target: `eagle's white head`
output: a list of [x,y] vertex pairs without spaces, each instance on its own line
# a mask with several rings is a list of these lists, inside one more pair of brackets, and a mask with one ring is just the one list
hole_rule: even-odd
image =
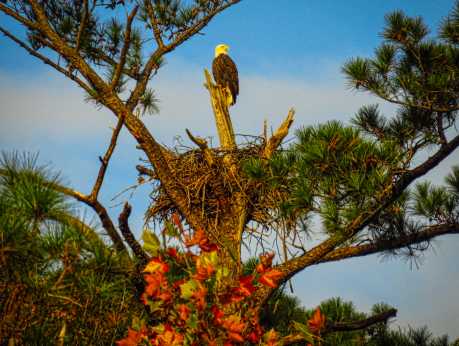
[[229,46],[225,44],[220,44],[215,47],[215,57],[217,57],[221,54],[228,54],[229,50]]

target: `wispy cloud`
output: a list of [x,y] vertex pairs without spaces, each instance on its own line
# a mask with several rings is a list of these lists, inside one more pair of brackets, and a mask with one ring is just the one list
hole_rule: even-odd
[[[100,110],[83,101],[83,93],[69,82],[51,72],[32,76],[17,77],[0,70],[0,149],[13,149],[40,150],[42,161],[52,161],[77,188],[87,192],[97,173],[99,165],[97,157],[105,151],[114,118],[107,110]],[[399,309],[399,323],[413,325],[428,324],[435,333],[447,333],[458,338],[459,306],[456,302],[459,284],[455,262],[458,241],[454,236],[438,242],[437,255],[429,252],[424,266],[418,271],[411,271],[408,265],[400,261],[380,262],[376,256],[320,266],[306,270],[295,279],[296,292],[305,304],[310,307],[331,296],[339,296],[355,302],[358,308],[368,311],[372,304],[383,300]],[[276,76],[241,75],[241,94],[232,112],[235,132],[246,134],[261,134],[264,118],[274,128],[282,121],[291,106],[297,110],[295,126],[317,124],[334,118],[346,123],[361,105],[376,102],[374,98],[366,94],[357,94],[346,89],[337,66],[328,65],[320,79],[281,78]],[[163,143],[172,145],[174,136],[183,135],[186,127],[199,136],[212,136],[217,143],[207,91],[203,86],[203,67],[191,65],[179,60],[171,60],[152,85],[160,100],[160,114],[144,118],[148,128]],[[110,167],[102,193],[102,201],[109,206],[117,203],[110,198],[136,181],[135,165],[141,155],[131,137],[124,131]],[[144,187],[134,197],[133,229],[140,233],[143,221],[142,214],[148,204],[148,187]],[[429,177],[439,180],[449,169],[452,164],[459,162],[459,156],[457,152]],[[382,108],[388,115],[395,109],[390,105],[382,104]],[[115,219],[119,206],[109,210]]]

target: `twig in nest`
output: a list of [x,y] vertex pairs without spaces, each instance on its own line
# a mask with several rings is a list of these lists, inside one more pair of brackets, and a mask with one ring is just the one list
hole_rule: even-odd
[[187,129],[186,128],[186,132],[191,141],[197,145],[202,151],[204,156],[204,158],[209,165],[211,167],[214,163],[214,159],[211,151],[208,147],[208,144],[206,140],[202,138],[193,136],[191,132]]

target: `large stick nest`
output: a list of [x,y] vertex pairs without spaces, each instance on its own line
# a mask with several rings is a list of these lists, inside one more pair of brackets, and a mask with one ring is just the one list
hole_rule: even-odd
[[[202,150],[198,149],[189,150],[181,152],[176,148],[173,155],[165,155],[171,172],[177,183],[186,193],[188,200],[188,204],[193,212],[199,212],[203,218],[207,220],[208,224],[213,224],[220,214],[229,207],[236,193],[242,193],[250,203],[253,211],[252,219],[262,224],[266,223],[273,218],[273,212],[282,194],[278,191],[269,191],[263,188],[263,184],[250,181],[241,170],[245,161],[251,158],[259,158],[264,148],[264,143],[250,143],[232,150],[210,149],[213,157],[213,164],[209,164]],[[154,188],[150,196],[153,201],[146,214],[146,222],[160,223],[169,218],[173,213],[178,212],[176,206],[168,196],[158,180],[154,180]]]

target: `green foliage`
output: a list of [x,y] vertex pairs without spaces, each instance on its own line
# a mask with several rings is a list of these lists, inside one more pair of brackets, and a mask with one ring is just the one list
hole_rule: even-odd
[[455,81],[459,66],[459,50],[457,46],[457,16],[458,6],[457,2],[451,14],[441,25],[438,39],[428,37],[429,30],[420,17],[412,18],[399,11],[394,12],[386,16],[386,25],[383,31],[384,43],[376,49],[374,58],[355,58],[348,61],[343,68],[350,87],[369,91],[382,99],[401,105],[397,116],[389,120],[381,116],[374,107],[365,107],[358,114],[355,121],[357,125],[378,138],[388,138],[399,139],[399,144],[407,148],[415,146],[416,150],[429,144],[444,142],[446,129],[452,127],[457,116],[457,102],[459,90]]
[[394,140],[375,141],[364,137],[358,129],[344,126],[338,122],[329,122],[322,125],[304,128],[296,132],[298,141],[285,151],[276,155],[267,163],[253,160],[246,163],[245,172],[251,179],[262,182],[270,189],[283,189],[286,193],[287,198],[283,201],[286,213],[297,215],[313,211],[318,213],[322,218],[327,231],[331,234],[339,232],[343,225],[352,220],[358,212],[368,207],[375,199],[380,191],[392,181],[394,172],[399,168],[404,155]]
[[[332,333],[323,337],[322,346],[353,346],[357,345],[366,346],[456,346],[458,341],[454,342],[450,342],[448,336],[434,337],[427,327],[414,328],[410,327],[406,329],[400,328],[391,328],[389,323],[378,323],[365,330],[340,333]],[[261,321],[264,327],[277,329],[283,335],[287,335],[295,331],[295,323],[305,324],[313,314],[315,309],[306,309],[301,306],[297,298],[286,294],[281,291],[277,291],[271,298],[266,308],[262,313],[262,317]],[[352,302],[346,302],[338,297],[326,300],[319,305],[320,309],[327,319],[329,323],[342,323],[356,321],[364,319],[376,314],[383,313],[393,307],[383,303],[376,304],[372,307],[370,315],[358,311]],[[304,342],[296,344],[304,346]]]
[[0,327],[1,343],[16,335],[21,335],[21,342],[34,345],[38,339],[45,344],[55,345],[58,335],[65,324],[66,330],[65,341],[76,345],[99,344],[111,344],[124,333],[133,316],[142,314],[142,309],[136,298],[133,283],[134,268],[123,254],[117,255],[105,244],[86,234],[95,235],[96,231],[78,219],[74,214],[73,208],[64,196],[51,187],[58,182],[58,176],[47,167],[37,165],[36,155],[3,154],[0,166],[1,172],[0,184],[0,306],[2,306]]
[[425,217],[431,222],[448,222],[453,223],[459,221],[459,197],[457,193],[457,189],[459,166],[455,166],[450,174],[445,178],[446,186],[434,186],[428,181],[417,184],[413,193],[413,211],[415,215]]

